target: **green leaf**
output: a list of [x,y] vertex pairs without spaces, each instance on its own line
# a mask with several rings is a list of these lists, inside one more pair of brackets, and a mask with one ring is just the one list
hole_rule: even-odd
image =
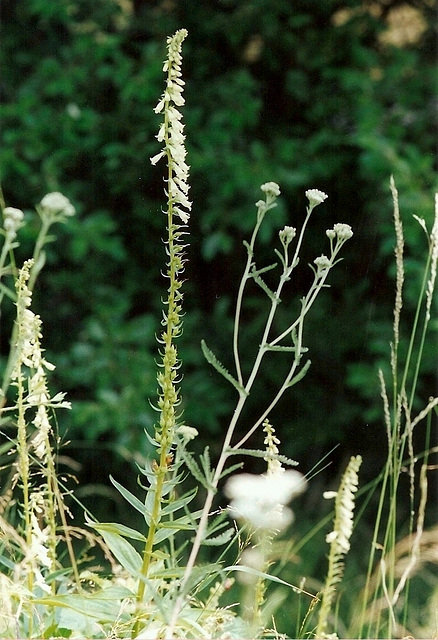
[[88,520],[87,524],[88,524],[100,532],[105,531],[112,533],[135,540],[146,542],[146,537],[139,532],[129,527],[122,524],[116,523],[94,523]]
[[209,483],[210,483],[213,477],[213,474],[211,468],[211,464],[209,452],[209,448],[210,447],[206,446],[203,453],[200,457],[200,459],[204,472],[206,478]]
[[281,302],[280,298],[270,289],[259,275],[262,270],[259,271],[253,270],[250,275],[272,301]]
[[135,578],[137,578],[142,566],[142,560],[140,555],[128,541],[120,535],[104,529],[100,529],[99,524],[95,524],[94,527],[102,536],[111,551],[120,564]]
[[254,266],[250,274],[251,275],[253,276],[254,274],[259,275],[263,273],[265,273],[277,267],[277,263],[273,263],[273,264],[267,266],[256,270]]
[[202,540],[202,545],[209,546],[221,546],[228,543],[231,539],[236,533],[235,529],[230,528],[222,533],[214,537],[207,537]]
[[[231,448],[227,450],[227,455],[247,455],[252,457],[263,458],[268,457],[267,451],[262,450],[244,449],[245,448],[233,449]],[[297,466],[299,463],[281,454],[269,454],[270,458],[277,460],[282,463],[292,466]],[[224,473],[221,477],[223,477]]]
[[312,598],[315,598],[316,596],[300,588],[277,577],[257,570],[250,567],[239,565],[234,565],[223,568],[223,571],[238,571],[261,578],[267,580],[281,584],[290,588],[296,593],[303,594],[307,595]]
[[110,479],[112,483],[118,490],[125,499],[137,510],[144,516],[151,517],[144,503],[140,501],[137,497],[119,483],[110,475]]
[[302,369],[298,372],[296,376],[293,377],[291,381],[287,384],[286,388],[292,387],[293,386],[304,378],[311,364],[311,360],[307,360],[307,362],[303,365]]
[[[221,474],[220,478],[222,479],[235,471],[242,469],[242,468],[244,464],[242,461],[241,463],[237,463],[226,468]],[[239,452],[241,451],[240,449]]]
[[226,369],[220,362],[216,357],[214,353],[209,349],[204,340],[201,340],[201,346],[204,356],[209,363],[227,380],[236,388],[239,393],[242,393],[247,396],[249,394],[243,387]]
[[208,490],[216,491],[214,487],[211,484],[208,478],[206,478],[198,464],[193,455],[189,453],[186,449],[182,449],[182,455],[186,464],[194,478],[205,488]]
[[161,512],[162,516],[171,514],[184,507],[188,505],[193,499],[197,493],[197,487],[195,489],[187,493],[180,498],[171,502],[167,506],[163,507]]
[[[286,352],[296,352],[297,348],[294,346],[290,346],[274,345],[272,346],[267,343],[263,346],[267,351]],[[300,354],[304,353],[308,351],[308,347],[301,347],[300,352]]]
[[123,599],[135,596],[130,590],[122,586],[110,586],[108,588],[89,595],[75,594],[71,594],[54,596],[32,599],[32,603],[53,607],[60,607],[70,609],[83,615],[87,618],[93,618],[102,622],[112,622],[118,617],[119,611],[115,606],[117,602]]

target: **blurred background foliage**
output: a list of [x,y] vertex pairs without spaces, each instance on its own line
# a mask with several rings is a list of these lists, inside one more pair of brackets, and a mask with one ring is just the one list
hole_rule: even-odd
[[[165,283],[160,274],[164,259],[163,173],[148,161],[160,149],[155,137],[160,122],[153,110],[163,89],[162,67],[167,36],[183,26],[190,34],[184,46],[185,118],[193,200],[185,291],[184,334],[181,339],[184,421],[200,430],[199,447],[209,444],[214,455],[234,404],[234,394],[201,357],[200,341],[203,337],[224,363],[232,368],[231,338],[233,307],[245,256],[242,242],[252,230],[260,184],[272,180],[281,184],[281,204],[267,218],[258,255],[258,265],[273,263],[278,229],[285,224],[299,226],[304,218],[306,188],[326,190],[330,199],[314,213],[298,272],[280,309],[277,326],[282,328],[312,279],[307,263],[328,249],[324,231],[338,221],[352,225],[355,234],[310,317],[305,335],[312,366],[305,380],[286,395],[270,418],[283,444],[283,453],[299,460],[305,473],[337,444],[331,468],[319,477],[329,483],[352,452],[365,458],[363,476],[372,477],[380,469],[386,441],[376,371],[388,362],[394,292],[393,235],[389,177],[393,173],[398,187],[407,243],[406,338],[415,305],[427,241],[411,214],[422,216],[431,227],[436,176],[436,9],[434,0],[215,0],[2,0],[1,4],[0,177],[7,205],[24,208],[30,216],[19,253],[24,260],[37,233],[33,205],[48,191],[60,190],[72,200],[79,215],[57,231],[58,241],[48,248],[48,261],[35,293],[35,308],[42,315],[47,358],[57,365],[51,388],[66,391],[74,409],[57,416],[62,441],[72,441],[63,451],[82,464],[81,482],[105,490],[108,474],[127,476],[126,463],[149,453],[144,429],[152,430],[155,416],[150,404],[156,397],[155,352]],[[245,369],[250,365],[265,317],[266,298],[255,286],[245,302],[242,341]],[[264,369],[244,419],[246,428],[268,401],[284,375],[285,359],[277,353]],[[436,318],[421,383],[425,399],[436,390]],[[1,356],[7,355],[13,306],[2,315]],[[113,509],[114,494],[100,509]],[[315,510],[320,508],[320,487],[315,494]],[[261,433],[250,446],[262,445]]]

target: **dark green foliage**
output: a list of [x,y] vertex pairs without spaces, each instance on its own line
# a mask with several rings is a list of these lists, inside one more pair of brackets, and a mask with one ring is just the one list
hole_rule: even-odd
[[[202,357],[200,342],[202,337],[233,376],[231,341],[233,305],[246,253],[242,243],[252,229],[260,183],[274,179],[282,188],[282,203],[266,217],[256,260],[260,267],[273,262],[278,228],[285,224],[299,226],[304,217],[304,189],[316,187],[327,191],[330,200],[314,213],[300,266],[283,297],[275,330],[285,328],[313,276],[306,264],[328,249],[324,231],[338,221],[349,223],[356,232],[331,283],[311,313],[304,338],[312,364],[306,379],[286,394],[272,418],[288,456],[299,457],[309,469],[335,442],[343,441],[345,450],[364,454],[384,439],[374,361],[387,360],[391,335],[393,292],[393,236],[388,181],[392,172],[399,190],[410,262],[406,298],[414,305],[426,243],[421,231],[409,214],[416,213],[431,223],[436,152],[432,128],[434,55],[433,12],[428,1],[411,3],[424,13],[425,31],[416,43],[393,47],[379,41],[388,14],[399,3],[376,2],[380,17],[357,0],[316,2],[280,0],[163,1],[3,0],[1,4],[2,44],[0,176],[7,204],[30,209],[48,190],[62,190],[79,209],[79,216],[58,232],[58,245],[49,248],[48,263],[34,296],[44,323],[46,349],[57,366],[53,387],[67,391],[74,408],[67,416],[59,416],[61,431],[73,439],[105,440],[145,455],[150,449],[142,429],[152,431],[156,390],[155,355],[165,281],[159,274],[166,257],[161,240],[164,230],[162,173],[148,162],[160,148],[155,138],[159,120],[152,111],[162,91],[166,36],[184,26],[190,33],[184,49],[185,117],[194,206],[186,270],[184,334],[180,342],[184,420],[197,428],[215,456],[215,439],[233,407],[235,394]],[[242,352],[250,357],[259,342],[275,271],[263,273],[263,289],[253,283],[243,311]],[[291,355],[270,354],[249,402],[248,415],[268,399],[285,375]],[[2,355],[6,353],[7,322],[2,327]],[[428,376],[432,377],[436,360],[430,356]],[[34,229],[23,240],[23,258]],[[431,394],[425,376],[424,394]],[[251,445],[261,446],[261,435]]]

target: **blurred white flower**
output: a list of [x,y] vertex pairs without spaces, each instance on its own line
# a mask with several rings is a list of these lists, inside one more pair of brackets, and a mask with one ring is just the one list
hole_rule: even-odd
[[189,441],[194,439],[198,434],[199,433],[197,429],[196,428],[185,425],[180,425],[176,430],[176,431],[185,441]]
[[23,226],[24,214],[22,210],[12,207],[6,207],[3,211],[3,226],[6,233],[6,237],[9,241],[13,241],[17,235],[16,233],[19,228]]
[[285,506],[291,499],[302,493],[305,488],[305,480],[302,474],[294,470],[288,470],[277,473],[273,473],[266,475],[240,474],[231,477],[226,484],[225,493],[230,500],[229,511],[233,518],[246,520],[252,527],[273,530],[283,530],[293,519],[293,512]]
[[69,103],[66,107],[66,111],[69,116],[73,119],[77,120],[81,115],[81,110],[77,104],[73,103]]
[[268,182],[262,185],[261,186],[261,190],[268,195],[275,196],[273,197],[278,197],[280,194],[280,188],[278,184],[274,182]]
[[50,217],[61,216],[71,217],[71,216],[75,215],[75,209],[69,200],[69,199],[59,192],[51,192],[43,197],[40,204],[43,210],[43,213]]

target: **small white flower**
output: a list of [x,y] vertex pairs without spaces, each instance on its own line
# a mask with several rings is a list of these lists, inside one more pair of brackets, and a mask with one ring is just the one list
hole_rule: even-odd
[[196,428],[185,425],[180,425],[176,430],[176,431],[185,441],[189,441],[194,439],[198,434],[199,433],[197,429]]
[[5,230],[7,239],[10,241],[14,240],[17,234],[16,233],[19,228],[23,226],[24,214],[22,210],[12,207],[6,207],[3,211],[3,226]]
[[330,544],[335,540],[337,539],[338,535],[339,534],[335,531],[331,531],[330,533],[326,535],[326,541],[329,545]]
[[[244,550],[241,556],[239,563],[241,565],[257,571],[263,571],[265,563],[265,555],[256,547],[252,547]],[[251,585],[257,582],[258,578],[257,574],[241,572],[237,572],[237,580],[242,584]]]
[[66,107],[66,111],[69,116],[73,119],[76,120],[80,118],[81,114],[81,110],[77,104],[73,103],[69,103]]
[[317,266],[317,273],[320,275],[325,271],[331,267],[330,259],[325,256],[326,255],[321,255],[314,260],[314,264]]
[[339,489],[336,493],[334,529],[326,538],[327,543],[336,544],[336,552],[339,554],[346,554],[350,548],[350,540],[353,530],[353,518],[355,503],[355,496],[358,486],[358,473],[362,460],[361,456],[352,456],[346,470],[343,475]]
[[339,240],[345,240],[349,239],[353,236],[353,232],[350,225],[342,223],[338,223],[334,225],[333,230]]
[[310,189],[305,192],[305,194],[309,201],[311,210],[312,209],[325,201],[324,200],[329,196],[323,192],[317,189]]
[[262,185],[261,186],[261,190],[268,195],[275,196],[273,197],[278,197],[280,194],[280,188],[278,184],[274,182],[268,182]]
[[282,230],[279,231],[279,236],[280,240],[285,247],[287,247],[292,241],[296,235],[296,229],[293,227],[289,226],[285,226]]
[[161,158],[165,156],[165,153],[166,152],[162,151],[150,158],[150,161],[152,165],[155,165]]
[[337,494],[337,491],[325,491],[323,494],[323,498],[326,499],[332,499],[336,498]]
[[51,217],[58,216],[63,216],[70,217],[75,215],[75,209],[69,200],[69,199],[59,192],[52,192],[43,197],[40,203],[44,213]]

